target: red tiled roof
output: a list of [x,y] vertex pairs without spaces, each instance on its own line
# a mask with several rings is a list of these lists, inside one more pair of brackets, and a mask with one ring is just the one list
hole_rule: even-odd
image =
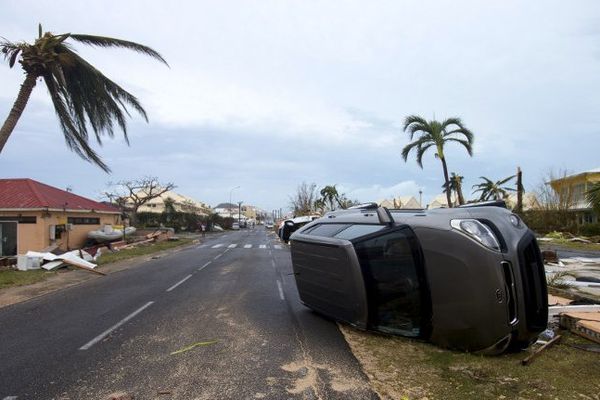
[[56,209],[79,210],[79,211],[90,210],[119,213],[118,209],[109,205],[98,202],[27,178],[28,179],[0,179],[0,209],[38,209],[43,208]]

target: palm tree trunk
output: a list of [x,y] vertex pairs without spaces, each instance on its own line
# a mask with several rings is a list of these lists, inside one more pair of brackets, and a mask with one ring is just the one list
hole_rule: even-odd
[[449,180],[448,171],[445,159],[444,157],[440,157],[441,163],[442,161],[444,175],[445,183],[445,187],[447,188],[446,193],[447,201],[449,209],[450,208],[452,208],[451,194],[449,188],[450,188],[450,184]]
[[522,172],[519,166],[517,169],[517,201],[516,210],[518,213],[522,213],[523,209],[523,195],[522,176]]
[[25,80],[21,86],[16,100],[6,120],[0,129],[0,154],[3,148],[14,129],[25,108],[33,89],[36,84],[36,76],[30,73],[28,73]]
[[457,183],[457,189],[456,191],[459,203],[459,205],[464,205],[465,203],[465,202],[462,190],[462,185],[460,181],[458,182]]

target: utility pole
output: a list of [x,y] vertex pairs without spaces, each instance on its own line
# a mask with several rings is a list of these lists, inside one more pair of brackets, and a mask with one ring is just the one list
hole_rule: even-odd
[[420,188],[419,193],[419,205],[422,209],[422,191]]
[[238,225],[241,229],[241,206],[243,202],[241,201],[239,201],[238,204]]
[[230,219],[232,216],[232,211],[231,207],[232,203],[232,194],[233,190],[240,188],[240,186],[236,186],[230,190],[230,194],[228,207],[230,211]]

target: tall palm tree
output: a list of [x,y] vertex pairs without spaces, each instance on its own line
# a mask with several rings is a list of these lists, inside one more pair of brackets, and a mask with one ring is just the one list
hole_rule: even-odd
[[[464,206],[465,202],[462,189],[462,182],[464,177],[457,174],[453,172],[449,179],[449,187],[451,195],[452,192],[456,193],[459,204]],[[444,194],[449,189],[443,184]]]
[[89,127],[93,132],[98,143],[102,145],[101,136],[106,134],[110,137],[114,136],[115,123],[121,129],[127,142],[126,118],[129,114],[127,106],[131,107],[147,120],[147,115],[137,98],[109,79],[75,52],[67,41],[68,39],[88,45],[100,47],[122,47],[150,56],[168,65],[161,55],[149,47],[133,42],[107,37],[68,33],[56,35],[49,32],[42,34],[42,28],[40,24],[38,37],[33,44],[22,42],[14,43],[6,40],[0,41],[0,50],[11,69],[18,60],[25,72],[25,78],[12,109],[0,130],[0,152],[1,152],[24,110],[38,78],[44,79],[68,147],[85,160],[97,165],[105,171],[111,171],[89,144]]
[[[405,118],[404,127],[404,131],[409,133],[411,142],[402,149],[402,157],[406,162],[410,152],[415,149],[417,163],[422,168],[422,158],[424,154],[429,148],[434,147],[436,151],[435,155],[442,162],[444,177],[444,187],[449,187],[448,169],[444,152],[444,146],[450,142],[455,142],[463,146],[471,157],[474,137],[473,133],[467,129],[459,118],[449,118],[441,122],[434,120],[428,121],[421,117],[416,115],[411,115]],[[452,207],[450,191],[446,191],[448,207]],[[416,140],[412,141],[417,135]]]
[[482,176],[479,178],[483,180],[483,182],[479,184],[473,185],[473,188],[478,188],[472,192],[474,193],[481,192],[479,199],[479,201],[495,200],[499,200],[504,199],[508,196],[508,191],[517,191],[514,188],[505,186],[503,187],[507,182],[515,178],[516,174],[495,182],[485,177]]

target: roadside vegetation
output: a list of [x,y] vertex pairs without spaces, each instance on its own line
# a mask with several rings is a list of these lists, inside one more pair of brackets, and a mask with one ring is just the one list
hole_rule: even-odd
[[140,256],[148,255],[174,248],[191,244],[193,240],[186,238],[172,241],[165,241],[149,245],[142,245],[133,248],[120,250],[120,251],[109,253],[104,253],[97,259],[97,263],[99,266]]
[[544,351],[528,366],[521,366],[519,362],[531,354],[531,350],[491,357],[445,350],[429,344],[405,338],[362,332],[343,325],[342,330],[352,350],[362,365],[373,386],[383,399],[515,399],[597,399],[600,392],[600,366],[598,354],[571,347],[589,342],[567,332],[559,332],[563,337],[560,343]]
[[0,271],[0,289],[8,287],[30,285],[42,281],[55,274],[56,272],[40,269],[38,270],[19,271],[15,270],[6,270]]

